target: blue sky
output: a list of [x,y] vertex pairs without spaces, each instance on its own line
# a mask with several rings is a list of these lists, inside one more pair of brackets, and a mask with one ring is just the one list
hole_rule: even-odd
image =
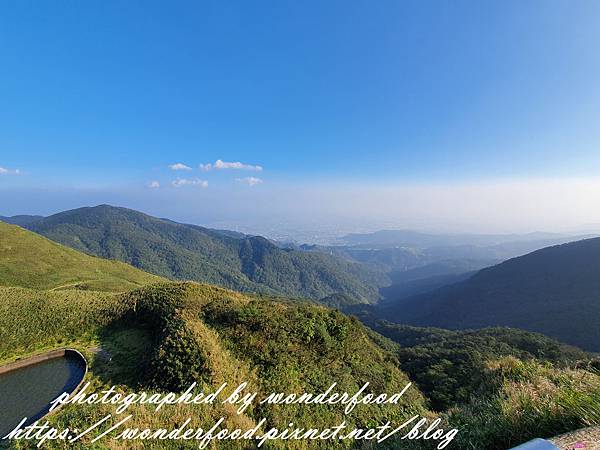
[[[105,200],[198,222],[260,218],[276,210],[281,217],[289,217],[288,202],[314,203],[332,197],[331,204],[318,205],[324,211],[339,208],[342,192],[358,188],[379,199],[390,187],[461,188],[476,183],[496,183],[499,192],[507,182],[566,183],[573,195],[592,195],[572,189],[574,183],[593,182],[600,168],[600,101],[599,2],[590,1],[271,1],[115,2],[6,1],[0,5],[0,190],[0,214],[51,211]],[[202,171],[198,165],[219,161],[262,167],[262,171],[230,167]],[[337,220],[362,219],[367,213],[347,207]],[[417,211],[412,218],[387,216],[380,221],[420,223]],[[476,212],[461,212],[459,223],[476,224]],[[517,211],[505,210],[503,227],[512,228]],[[582,213],[573,222],[600,221],[596,216]],[[194,170],[170,170],[178,162]],[[548,226],[575,225],[558,222],[558,215]],[[473,200],[485,206],[490,197]],[[541,219],[530,226],[545,226]],[[429,206],[438,207],[434,197]]]

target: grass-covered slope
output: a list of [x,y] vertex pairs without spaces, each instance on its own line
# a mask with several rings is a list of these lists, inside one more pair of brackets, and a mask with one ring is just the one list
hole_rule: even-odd
[[467,280],[432,292],[401,301],[383,311],[382,315],[388,320],[420,326],[430,326],[459,329],[493,326],[508,326],[542,333],[567,343],[592,351],[600,351],[600,238],[594,238],[546,248],[483,270]]
[[[128,297],[135,302],[136,314],[161,331],[156,341],[157,345],[149,373],[153,384],[178,390],[192,379],[211,381],[223,377],[224,356],[229,356],[251,367],[256,375],[255,381],[262,393],[297,390],[320,391],[337,382],[340,390],[350,392],[358,390],[365,381],[370,381],[373,390],[384,392],[397,392],[410,380],[398,369],[394,356],[376,344],[369,336],[367,329],[355,319],[350,318],[337,311],[305,303],[288,303],[255,298],[214,287],[190,283],[180,284],[171,283],[139,289]],[[422,404],[420,394],[415,390],[407,395],[406,407]],[[185,365],[169,365],[168,358],[191,358]],[[375,417],[384,413],[385,408],[369,411]],[[298,421],[303,415],[289,415],[289,420]],[[386,414],[396,414],[406,410],[400,407],[399,411],[386,410]],[[294,407],[285,409],[290,414]]]
[[105,260],[87,255],[51,241],[32,232],[16,226],[0,222],[0,286],[19,286],[37,289],[53,289],[74,288],[104,291],[126,291],[153,282],[158,282],[160,278],[142,271],[122,262]]
[[550,438],[562,433],[600,424],[600,377],[597,372],[576,368],[560,368],[534,360],[523,361],[513,357],[507,357],[490,362],[485,369],[485,376],[479,390],[474,392],[469,402],[449,411],[446,416],[448,421],[458,428],[467,431],[458,435],[452,448],[467,449],[506,450],[534,438]]
[[[534,334],[512,330],[495,329],[473,332],[407,328],[394,325],[387,334],[404,345],[394,343],[339,312],[311,304],[268,300],[196,283],[162,283],[119,294],[73,291],[43,292],[20,288],[0,288],[0,361],[4,362],[45,349],[68,346],[82,350],[92,363],[87,378],[96,392],[116,384],[120,392],[179,390],[196,380],[199,391],[210,391],[227,382],[226,394],[242,382],[248,382],[248,390],[264,395],[271,392],[321,392],[337,381],[340,391],[354,392],[368,380],[373,393],[400,391],[408,381],[406,370],[432,400],[446,424],[462,430],[449,448],[503,450],[537,436],[549,437],[558,433],[600,423],[600,378],[592,368],[597,362],[584,365],[589,355]],[[418,413],[428,415],[426,402],[418,387],[412,386],[399,406],[362,406],[346,417],[336,406],[256,405],[239,414],[225,405],[185,405],[156,411],[135,405],[128,411],[134,416],[127,426],[145,428],[177,428],[187,417],[193,417],[194,426],[207,428],[224,416],[223,427],[252,428],[262,417],[267,419],[266,427],[285,427],[291,422],[300,427],[324,428],[345,420],[349,426],[371,427]],[[110,406],[65,406],[49,418],[54,426],[84,429],[115,409]],[[390,441],[388,448],[435,449],[435,442],[423,441]],[[326,441],[320,447],[307,442],[279,442],[267,448],[341,448]],[[156,443],[148,448],[197,448],[197,443]],[[109,439],[102,441],[102,448],[136,448]],[[91,347],[101,347],[111,358],[89,352]],[[254,448],[243,442],[222,448]],[[84,440],[81,449],[90,443]]]
[[282,249],[262,237],[238,235],[156,218],[128,209],[103,205],[95,207],[83,208],[64,212],[36,221],[27,226],[32,230],[53,240],[83,252],[101,257],[120,260],[151,273],[177,280],[189,280],[210,283],[241,291],[261,292],[292,297],[304,297],[318,300],[331,294],[340,293],[364,302],[372,301],[378,298],[377,286],[384,282],[382,275],[371,271],[361,264],[349,262],[327,254]]
[[[97,390],[112,384],[121,384],[126,391],[181,390],[196,380],[201,390],[211,390],[227,382],[226,394],[245,380],[248,384],[247,390],[257,392],[261,398],[272,392],[296,393],[325,391],[334,382],[338,383],[337,392],[356,392],[367,381],[371,383],[368,393],[399,393],[409,381],[399,368],[395,356],[374,342],[366,328],[357,321],[336,311],[306,303],[288,303],[255,298],[212,286],[189,283],[163,283],[145,287],[126,294],[105,294],[89,292],[41,292],[18,288],[0,288],[0,359],[7,360],[59,344],[82,349],[92,360],[89,379]],[[388,421],[397,422],[416,413],[427,414],[424,397],[413,386],[405,393],[400,405],[362,405],[346,416],[339,405],[254,405],[239,415],[225,405],[186,405],[155,412],[136,405],[129,411],[135,416],[128,426],[161,428],[178,426],[186,417],[194,417],[194,426],[209,427],[220,417],[226,417],[225,426],[243,426],[250,428],[262,418],[267,418],[267,428],[273,426],[284,428],[291,422],[300,427],[329,427],[345,420],[349,427],[359,426],[368,427]],[[64,408],[50,419],[65,426],[84,428],[112,410],[107,406]],[[85,349],[99,345],[110,353],[111,360],[91,356]],[[284,442],[267,448],[308,448],[306,442]],[[197,443],[175,442],[171,448],[197,447]],[[226,448],[252,448],[244,441]],[[30,319],[17,325],[13,318],[21,315]],[[105,440],[102,445],[124,445],[116,441]],[[159,442],[155,448],[164,448],[168,443]]]
[[0,362],[30,354],[45,349],[74,345],[80,342],[85,342],[84,346],[95,339],[102,328],[119,319],[128,311],[128,304],[122,301],[122,295],[92,291],[67,290],[41,291],[16,287],[0,287]]

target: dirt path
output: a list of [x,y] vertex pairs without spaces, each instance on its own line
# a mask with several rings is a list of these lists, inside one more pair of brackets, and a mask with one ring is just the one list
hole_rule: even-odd
[[76,286],[82,283],[81,281],[77,281],[77,282],[70,283],[59,286],[49,289],[49,291],[54,291],[59,290],[70,287]]
[[574,432],[564,434],[551,439],[550,440],[557,446],[562,449],[569,450],[575,449],[594,450],[600,450],[600,426],[596,426],[579,430]]

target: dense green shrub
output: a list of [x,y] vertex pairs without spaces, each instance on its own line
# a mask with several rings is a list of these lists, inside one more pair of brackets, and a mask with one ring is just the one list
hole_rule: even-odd
[[182,314],[184,310],[183,299],[186,293],[187,287],[183,284],[168,283],[151,286],[135,291],[127,296],[129,301],[134,305],[131,314],[134,319],[148,324],[154,332],[155,341],[152,353],[147,363],[148,369],[148,382],[154,387],[162,390],[175,391],[183,390],[193,382],[205,379],[206,373],[205,358],[197,340],[192,332],[188,328]]
[[[432,328],[419,328],[380,321],[371,324],[372,328],[399,344],[395,350],[400,362],[401,367],[428,397],[434,410],[442,411],[457,404],[467,402],[472,395],[483,396],[492,395],[496,391],[486,381],[489,376],[486,368],[489,361],[508,356],[512,356],[524,360],[534,359],[553,362],[560,367],[585,363],[591,359],[590,354],[573,347],[560,343],[540,334],[509,328],[490,328],[479,330],[455,331]],[[483,393],[482,386],[493,389]]]

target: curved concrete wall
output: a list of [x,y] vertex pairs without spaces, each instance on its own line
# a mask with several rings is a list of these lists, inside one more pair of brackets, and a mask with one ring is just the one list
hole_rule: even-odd
[[74,356],[80,359],[83,363],[85,369],[84,372],[84,378],[87,371],[87,360],[78,350],[65,348],[47,352],[24,359],[20,360],[1,366],[0,367],[0,375],[6,373],[42,362],[48,360],[66,356]]

